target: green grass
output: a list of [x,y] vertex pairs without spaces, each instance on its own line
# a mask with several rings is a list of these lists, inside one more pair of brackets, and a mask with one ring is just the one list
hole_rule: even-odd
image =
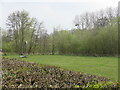
[[[28,56],[28,58],[24,58],[23,60],[27,61],[34,62],[42,64],[52,65],[59,66],[62,68],[70,70],[84,72],[89,74],[93,74],[95,75],[107,77],[113,80],[118,80],[118,58],[116,57],[92,57],[86,56],[88,57],[84,56],[71,56],[55,55],[30,55],[32,56]],[[15,58],[19,58],[19,56],[17,55],[9,55],[6,57]]]

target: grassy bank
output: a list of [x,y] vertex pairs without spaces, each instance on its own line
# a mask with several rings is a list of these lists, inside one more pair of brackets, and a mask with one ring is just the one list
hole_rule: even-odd
[[[62,68],[70,70],[83,72],[85,73],[92,74],[100,76],[103,76],[109,78],[113,80],[117,80],[118,78],[118,58],[116,57],[93,57],[77,56],[71,56],[55,55],[29,55],[31,56],[27,56],[29,57],[27,58],[22,59],[26,61],[34,62],[42,64],[52,65],[59,66]],[[6,57],[13,58],[19,58],[19,56],[17,55],[9,55]]]

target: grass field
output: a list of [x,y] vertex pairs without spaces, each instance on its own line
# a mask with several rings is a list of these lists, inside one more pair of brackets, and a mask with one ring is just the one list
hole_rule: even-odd
[[[62,68],[69,70],[83,72],[90,74],[94,74],[95,75],[107,77],[113,80],[117,80],[118,78],[118,58],[116,57],[92,57],[86,56],[88,57],[82,56],[71,56],[55,55],[32,55],[28,56],[28,58],[24,58],[23,60],[31,62],[35,62],[37,63],[51,65],[60,66]],[[19,56],[17,55],[9,55],[6,57],[15,58],[19,58]]]

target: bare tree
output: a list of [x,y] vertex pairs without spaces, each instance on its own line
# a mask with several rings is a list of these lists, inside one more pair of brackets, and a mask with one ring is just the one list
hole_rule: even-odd
[[37,20],[35,18],[31,19],[33,20],[33,26],[30,38],[30,42],[28,50],[28,53],[29,55],[34,44],[34,40],[36,29],[36,28],[38,24]]
[[[34,37],[34,42],[33,43],[34,43],[34,45],[33,48],[34,50],[33,53],[35,53],[35,50],[36,50],[37,46],[40,46],[41,44],[40,44],[41,40],[40,40],[41,38],[40,37],[41,37],[41,33],[43,29],[45,27],[43,26],[43,22],[38,22],[38,21],[36,22],[36,26],[35,26],[35,32],[34,32],[34,35],[35,37]],[[41,51],[39,50],[39,51]],[[39,48],[38,48],[39,49]]]
[[112,25],[112,21],[114,18],[114,12],[112,8],[111,7],[107,9],[106,12],[106,16],[108,19],[109,25]]

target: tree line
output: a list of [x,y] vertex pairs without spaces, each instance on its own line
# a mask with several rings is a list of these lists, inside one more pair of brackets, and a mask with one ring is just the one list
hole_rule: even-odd
[[55,54],[74,55],[79,55],[106,56],[106,55],[110,56],[117,55],[118,51],[118,24],[117,19],[118,21],[118,16],[117,9],[111,8],[106,8],[108,9],[97,11],[99,12],[93,12],[91,13],[87,12],[83,14],[75,16],[74,23],[77,28],[69,30],[60,30],[59,28],[55,27],[53,29],[53,33],[49,34],[48,34],[43,22],[39,22],[36,18],[30,17],[28,12],[24,10],[22,11],[17,11],[10,14],[7,19],[6,23],[8,30],[4,31],[3,29],[2,42],[2,51],[5,52],[23,54],[50,54],[54,55]]

